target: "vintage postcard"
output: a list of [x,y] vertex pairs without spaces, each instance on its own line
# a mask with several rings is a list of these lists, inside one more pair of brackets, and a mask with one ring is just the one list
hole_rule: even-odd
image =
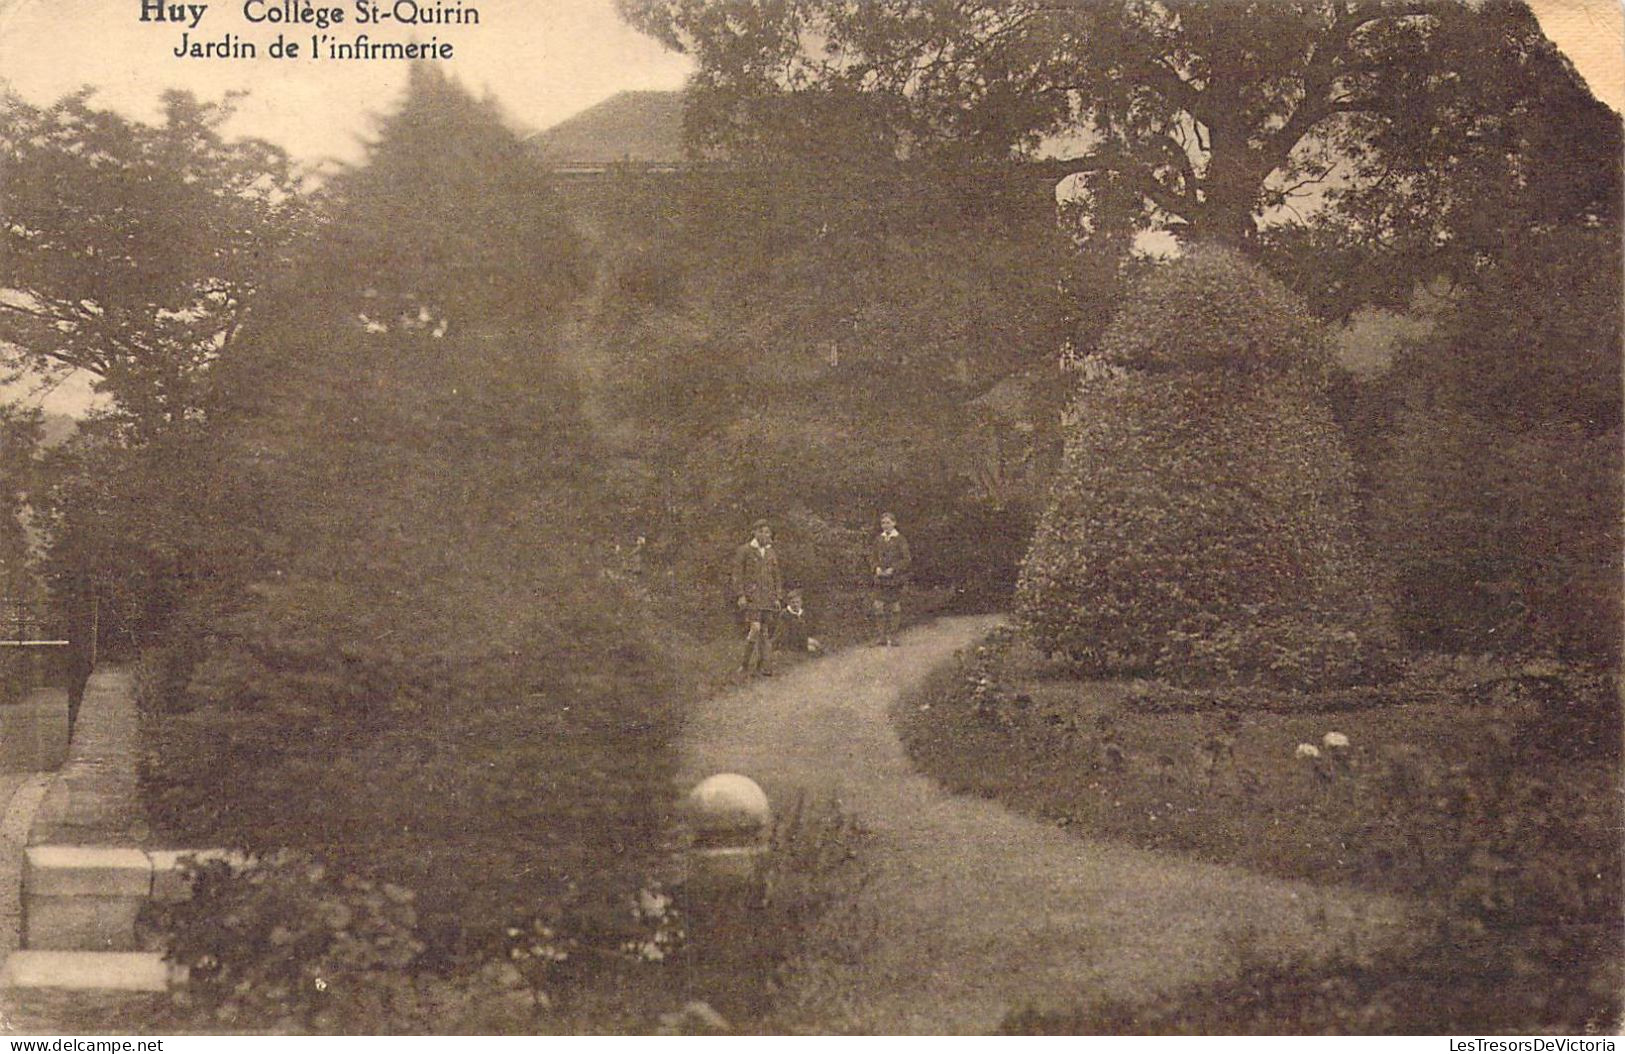
[[1390,1036],[1449,1050],[1613,1051],[1625,985],[1621,865],[1621,231],[1625,10],[1609,0],[0,0],[0,1033],[184,1043],[197,1036],[799,1035]]

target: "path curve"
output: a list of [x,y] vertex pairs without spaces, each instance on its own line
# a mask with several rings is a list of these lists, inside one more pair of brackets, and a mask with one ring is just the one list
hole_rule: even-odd
[[860,648],[807,662],[783,676],[724,693],[702,704],[685,733],[685,777],[691,781],[716,772],[743,772],[759,781],[779,809],[801,791],[834,798],[875,837],[868,855],[875,872],[851,923],[868,935],[855,959],[793,982],[784,1003],[803,1006],[806,1027],[873,1033],[986,1033],[1014,1008],[1073,1008],[1103,996],[1136,997],[1233,971],[1237,948],[1249,945],[1264,954],[1316,954],[1332,947],[1366,949],[1404,935],[1405,905],[1370,893],[1270,878],[1246,870],[1089,840],[1013,813],[989,800],[954,796],[912,769],[888,716],[898,694],[997,624],[996,617],[943,619],[907,633],[897,649]]

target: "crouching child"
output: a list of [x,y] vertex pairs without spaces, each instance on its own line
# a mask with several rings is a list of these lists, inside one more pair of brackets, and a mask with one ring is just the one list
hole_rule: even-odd
[[787,592],[784,606],[777,621],[777,646],[792,652],[811,654],[820,654],[823,650],[822,644],[814,634],[812,619],[805,607],[802,591],[793,589]]

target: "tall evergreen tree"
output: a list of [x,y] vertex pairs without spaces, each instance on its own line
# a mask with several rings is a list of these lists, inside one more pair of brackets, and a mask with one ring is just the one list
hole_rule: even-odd
[[328,217],[304,264],[270,295],[242,339],[252,350],[223,369],[215,435],[220,463],[199,491],[211,521],[208,586],[196,589],[181,628],[212,643],[205,655],[176,640],[176,712],[166,718],[160,802],[166,815],[196,836],[262,845],[293,844],[413,887],[442,940],[493,930],[552,896],[613,895],[640,880],[669,796],[674,697],[670,664],[649,636],[634,599],[600,574],[600,539],[616,508],[594,470],[598,457],[557,338],[587,262],[544,179],[496,111],[435,71],[418,67],[400,108],[383,120],[364,164],[335,181],[323,203]]

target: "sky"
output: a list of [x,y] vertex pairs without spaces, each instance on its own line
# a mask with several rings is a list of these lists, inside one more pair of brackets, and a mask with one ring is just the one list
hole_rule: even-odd
[[[388,109],[405,85],[407,61],[309,61],[310,25],[290,27],[246,21],[244,0],[206,0],[207,11],[194,31],[174,22],[139,21],[143,0],[0,0],[0,78],[30,103],[48,102],[84,84],[96,86],[101,104],[138,116],[156,117],[159,92],[171,87],[188,88],[201,97],[216,98],[229,90],[246,90],[233,129],[277,142],[303,161],[356,160],[371,126],[368,115]],[[375,40],[404,41],[437,39],[454,47],[453,56],[440,64],[474,91],[493,93],[519,126],[542,129],[624,89],[680,89],[691,64],[620,22],[610,0],[420,0],[421,9],[476,8],[479,25],[360,26],[355,23],[355,0],[305,0],[345,10],[348,21],[325,31],[346,40],[363,31]],[[228,32],[260,46],[254,59],[178,58],[172,53],[186,31],[194,41],[220,41]],[[305,48],[299,59],[271,59],[266,51],[280,30]],[[281,10],[286,0],[249,0],[255,11]],[[388,11],[394,0],[379,0],[378,6]]]
[[[156,116],[158,94],[167,87],[187,87],[203,98],[215,98],[229,90],[247,91],[233,128],[277,142],[303,161],[355,160],[370,129],[369,115],[389,107],[405,82],[405,62],[310,60],[308,38],[316,27],[248,23],[244,6],[280,11],[287,0],[209,0],[196,29],[172,22],[140,21],[143,0],[0,0],[0,80],[31,102],[44,103],[86,84],[97,87],[100,103],[135,115]],[[347,38],[364,30],[376,40],[437,39],[453,44],[453,58],[442,63],[469,87],[494,94],[519,126],[545,128],[623,89],[679,89],[691,67],[688,58],[670,53],[619,21],[611,0],[421,0],[422,9],[477,8],[479,25],[356,26],[353,0],[302,0],[346,10],[348,22],[327,32]],[[1617,110],[1625,108],[1625,23],[1620,0],[1535,0],[1543,26],[1572,59],[1598,95]],[[192,41],[216,42],[229,33],[260,46],[254,59],[178,58],[172,53],[184,30]],[[271,59],[265,52],[280,29],[308,52],[297,59]]]
[[[494,95],[518,127],[543,129],[622,90],[680,89],[692,64],[621,23],[610,0],[416,0],[423,11],[478,9],[480,24],[356,25],[356,0],[161,0],[165,12],[191,4],[206,7],[195,27],[184,22],[141,20],[143,3],[158,4],[160,0],[0,0],[0,85],[39,105],[83,86],[93,86],[99,103],[139,118],[156,119],[160,92],[176,86],[211,100],[229,91],[246,91],[229,131],[270,139],[307,164],[358,160],[375,114],[388,110],[404,86],[407,62],[309,59],[309,37],[322,31],[345,41],[364,31],[375,41],[450,43],[454,54],[440,64],[470,88]],[[1569,56],[1598,97],[1620,112],[1625,103],[1625,0],[1530,0],[1547,33]],[[279,12],[300,2],[345,10],[346,23],[326,28],[248,22],[248,13]],[[229,34],[259,46],[255,58],[180,58],[173,52],[185,41],[219,43]],[[33,400],[56,410],[82,409],[85,386],[71,382]],[[270,58],[269,45],[281,31],[305,50],[299,58]],[[387,11],[394,0],[376,0]]]

